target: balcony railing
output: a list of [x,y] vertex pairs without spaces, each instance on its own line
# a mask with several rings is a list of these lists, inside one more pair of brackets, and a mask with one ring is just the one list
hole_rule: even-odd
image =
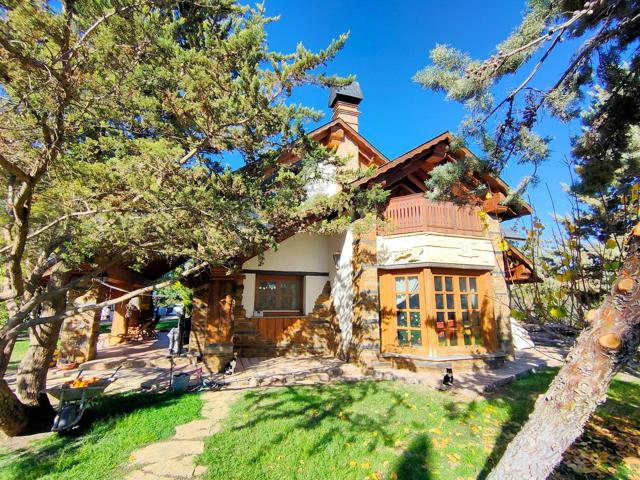
[[391,198],[385,210],[384,215],[386,222],[379,230],[379,235],[389,235],[419,232],[433,232],[466,235],[483,235],[484,229],[479,214],[481,210],[478,206],[460,206],[450,202],[439,202],[428,200],[423,193]]

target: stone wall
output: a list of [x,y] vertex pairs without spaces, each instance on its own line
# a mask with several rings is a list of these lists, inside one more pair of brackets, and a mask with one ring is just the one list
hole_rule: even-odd
[[348,359],[366,367],[377,361],[380,350],[380,333],[379,300],[377,259],[377,237],[375,229],[365,234],[359,235],[354,238],[353,270],[354,298],[354,312],[352,326],[352,339],[350,345]]
[[320,296],[316,299],[313,310],[298,326],[290,328],[286,333],[284,339],[276,344],[277,355],[310,355],[335,356],[340,342],[340,334],[337,325],[335,311],[332,306],[331,289],[330,283],[327,281]]
[[499,220],[489,218],[488,232],[492,242],[495,254],[495,263],[496,265],[491,273],[491,285],[493,296],[494,317],[496,322],[497,332],[497,350],[506,353],[508,357],[512,357],[514,350],[510,318],[511,314],[509,290],[506,280],[504,254],[500,247],[500,244],[503,238]]
[[[61,328],[59,354],[59,359],[66,359],[80,363],[92,360],[96,357],[97,349],[97,344],[100,327],[100,310],[92,310],[83,312],[65,319]],[[84,293],[73,290],[69,292],[68,303],[75,306],[85,304],[98,303],[101,299],[101,290],[96,288]]]

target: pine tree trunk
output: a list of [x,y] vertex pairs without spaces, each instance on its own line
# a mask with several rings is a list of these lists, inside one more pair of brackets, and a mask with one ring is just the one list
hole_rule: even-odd
[[4,378],[0,378],[0,429],[8,436],[16,436],[26,431],[28,424],[28,418],[26,409],[9,387]]
[[[47,430],[51,427],[55,413],[47,394],[42,392],[46,387],[48,370],[54,354],[62,325],[62,320],[36,326],[31,328],[29,334],[30,343],[28,349],[19,366],[16,385],[16,394],[26,408],[29,422],[28,431],[33,432]],[[47,316],[59,314],[65,311],[66,305],[66,295],[61,295],[43,304],[40,315]],[[48,284],[48,289],[60,289],[68,279],[67,273],[59,269],[51,274]]]
[[526,424],[508,446],[500,461],[489,475],[487,480],[503,480],[524,479],[539,480],[546,479],[560,462],[563,454],[582,433],[585,425],[597,406],[605,402],[609,385],[613,377],[634,355],[640,343],[640,223],[630,237],[627,257],[611,293],[597,311],[588,312],[587,319],[592,323],[578,338],[568,355],[563,366],[545,394],[541,395],[536,402],[535,407]]

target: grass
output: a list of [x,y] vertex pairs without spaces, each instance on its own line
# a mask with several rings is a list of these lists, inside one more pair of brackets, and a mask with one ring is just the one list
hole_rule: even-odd
[[198,417],[201,409],[201,398],[196,395],[184,395],[136,393],[132,394],[111,395],[101,398],[86,414],[81,427],[70,435],[61,436],[56,434],[30,445],[28,449],[0,454],[0,479],[5,480],[57,479],[92,480],[124,478],[128,459],[133,451],[145,445],[171,436],[175,431],[175,426],[186,423]]
[[168,331],[173,328],[177,326],[179,321],[177,317],[168,317],[170,318],[166,318],[159,321],[156,327],[156,331]]
[[29,344],[29,339],[18,339],[15,343],[8,366],[7,365],[7,370],[16,370],[18,367],[20,362],[24,356],[28,348]]
[[[453,480],[483,478],[491,469],[508,443],[526,419],[537,396],[545,391],[556,371],[547,370],[518,381],[482,401],[456,402],[448,394],[386,382],[360,382],[311,387],[291,387],[251,392],[233,406],[224,430],[207,441],[205,452],[199,458],[200,464],[208,465],[208,479],[344,479]],[[640,385],[616,381],[612,383],[610,400],[600,408],[583,437],[570,451],[554,478],[566,479],[591,478],[631,478],[621,459],[638,446]],[[606,442],[617,442],[616,447],[629,443],[628,452],[621,451],[617,454]],[[627,428],[624,438],[611,433],[611,428]],[[603,444],[610,454],[602,456]]]

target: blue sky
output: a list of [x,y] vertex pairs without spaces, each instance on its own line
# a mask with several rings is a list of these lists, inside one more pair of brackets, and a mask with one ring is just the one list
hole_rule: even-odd
[[[450,44],[478,58],[486,58],[505,37],[518,25],[525,7],[524,0],[494,0],[490,2],[464,1],[448,2],[440,0],[391,2],[378,0],[317,1],[265,0],[268,15],[280,15],[281,19],[267,28],[270,49],[291,52],[299,41],[312,50],[322,49],[341,33],[349,31],[350,37],[345,47],[328,67],[326,72],[344,75],[355,74],[365,95],[361,105],[360,132],[389,158],[393,158],[446,130],[456,131],[465,111],[459,104],[447,100],[441,95],[427,91],[412,81],[412,76],[429,62],[428,52],[437,43]],[[560,184],[569,182],[569,172],[562,162],[570,151],[569,136],[580,128],[577,122],[567,125],[554,121],[544,121],[539,131],[553,137],[551,159],[539,170],[540,184],[528,191],[529,199],[544,223],[551,223],[552,204],[548,188],[558,213],[566,213],[569,207],[568,199]],[[327,116],[317,124],[325,123],[331,116],[327,105],[328,91],[319,88],[305,87],[295,93],[292,100],[324,111]],[[539,72],[536,82],[537,86],[548,87],[554,84],[558,71],[570,56],[572,44],[562,46],[557,56]],[[514,188],[524,175],[531,173],[531,167],[513,164],[501,175]],[[503,81],[497,93],[519,83],[520,77]]]

